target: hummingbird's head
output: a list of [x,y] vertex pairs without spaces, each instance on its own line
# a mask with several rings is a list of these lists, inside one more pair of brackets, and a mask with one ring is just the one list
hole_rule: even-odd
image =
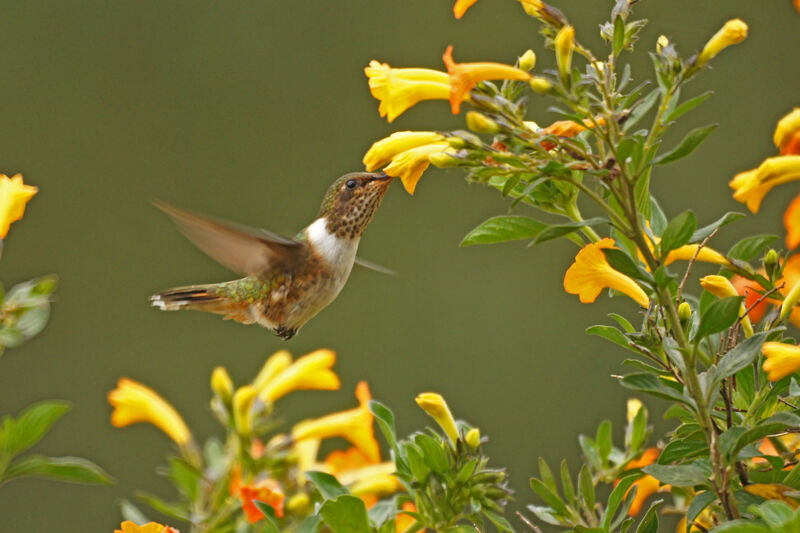
[[334,182],[328,190],[320,208],[319,217],[327,218],[327,227],[328,231],[340,238],[359,238],[373,217],[385,194],[392,179],[383,172],[355,172],[343,175]]

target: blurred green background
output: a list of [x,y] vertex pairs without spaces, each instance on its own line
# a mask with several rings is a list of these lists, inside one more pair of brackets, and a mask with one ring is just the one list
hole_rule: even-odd
[[[429,422],[412,401],[417,392],[432,390],[444,393],[455,413],[482,428],[495,464],[509,466],[519,508],[533,499],[527,481],[540,454],[553,463],[564,457],[578,464],[577,432],[593,432],[601,418],[612,418],[620,439],[626,393],[613,380],[625,355],[603,340],[582,333],[614,309],[636,319],[636,311],[624,298],[585,306],[562,290],[562,278],[577,249],[565,240],[528,250],[523,243],[459,249],[461,237],[484,218],[507,211],[507,203],[491,190],[465,184],[459,171],[429,170],[412,198],[395,185],[362,242],[360,255],[401,272],[397,278],[357,269],[340,297],[287,344],[259,327],[246,327],[198,313],[165,314],[149,308],[147,296],[170,286],[227,279],[233,276],[191,246],[149,202],[153,199],[290,234],[312,220],[326,186],[339,174],[361,169],[360,158],[373,141],[400,129],[451,129],[463,126],[445,102],[421,103],[390,125],[380,118],[361,69],[373,58],[398,66],[442,67],[440,54],[453,43],[456,61],[494,60],[512,63],[528,47],[538,52],[540,69],[554,64],[537,33],[538,25],[513,0],[480,0],[459,23],[451,17],[452,0],[299,2],[85,1],[2,2],[0,60],[0,173],[19,173],[41,190],[5,242],[0,278],[6,286],[51,271],[62,279],[51,321],[41,337],[0,357],[0,413],[16,412],[36,399],[63,398],[75,406],[37,449],[44,453],[90,457],[118,479],[113,487],[89,487],[28,480],[13,482],[0,489],[0,531],[110,531],[120,522],[118,501],[141,488],[171,497],[167,484],[153,474],[171,445],[153,426],[112,429],[105,396],[121,375],[151,385],[176,406],[201,440],[218,429],[208,408],[210,371],[223,363],[239,384],[252,378],[268,354],[286,346],[297,356],[322,346],[336,349],[343,386],[340,392],[298,393],[280,401],[287,418],[313,416],[354,405],[354,383],[367,378],[375,397],[395,408],[403,434]],[[651,76],[648,51],[662,32],[675,41],[683,54],[690,55],[728,19],[739,16],[751,25],[748,41],[723,53],[687,92],[693,95],[712,88],[717,93],[677,129],[673,142],[689,128],[713,121],[721,124],[698,153],[655,174],[652,187],[670,216],[691,206],[706,224],[726,210],[743,210],[729,195],[728,179],[775,153],[771,140],[775,121],[800,103],[800,16],[787,0],[646,0],[636,12],[650,19],[633,66],[637,81]],[[799,187],[790,184],[771,193],[761,213],[725,230],[715,243],[721,249],[748,232],[782,233],[779,214]],[[597,29],[611,8],[611,1],[554,1],[568,15],[582,43],[598,44]],[[546,101],[533,100],[530,118],[547,125]]]

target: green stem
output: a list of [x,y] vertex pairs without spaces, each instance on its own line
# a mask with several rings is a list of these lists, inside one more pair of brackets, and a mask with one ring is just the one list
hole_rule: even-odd
[[[582,222],[585,220],[582,216],[575,201],[573,201],[565,206],[564,211],[566,215],[572,220],[576,222]],[[598,242],[602,239],[590,226],[584,226],[580,230],[593,242]]]

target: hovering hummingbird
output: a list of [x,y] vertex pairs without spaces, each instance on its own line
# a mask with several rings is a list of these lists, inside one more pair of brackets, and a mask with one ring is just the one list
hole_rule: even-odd
[[388,271],[357,258],[356,253],[360,237],[372,219],[388,188],[391,178],[384,173],[355,172],[341,176],[328,188],[317,218],[290,240],[265,230],[246,227],[184,211],[160,202],[155,205],[170,216],[185,236],[201,250],[224,266],[245,277],[230,282],[174,288],[151,296],[152,305],[166,311],[197,310],[215,313],[244,324],[257,323],[273,331],[284,340],[292,338],[304,324],[335,299],[345,284],[355,263],[384,272]]

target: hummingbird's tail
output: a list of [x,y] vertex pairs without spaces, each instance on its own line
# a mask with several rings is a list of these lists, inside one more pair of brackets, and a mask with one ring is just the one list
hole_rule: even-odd
[[253,323],[253,319],[249,310],[249,305],[232,301],[228,296],[219,293],[219,289],[225,284],[210,284],[206,285],[196,285],[176,288],[152,295],[150,299],[153,306],[165,311],[194,310],[209,312],[223,315],[225,319],[230,319],[247,324]]

